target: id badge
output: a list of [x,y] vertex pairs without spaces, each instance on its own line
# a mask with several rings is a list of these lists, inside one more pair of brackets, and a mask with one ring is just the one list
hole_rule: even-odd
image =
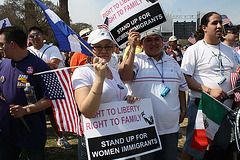
[[224,82],[226,81],[226,77],[224,76],[216,83],[219,85],[220,85]]
[[160,91],[160,95],[163,97],[164,97],[170,92],[170,88],[164,85],[163,84]]

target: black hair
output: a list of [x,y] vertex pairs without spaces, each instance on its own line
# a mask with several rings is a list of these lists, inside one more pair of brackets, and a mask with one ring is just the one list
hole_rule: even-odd
[[8,43],[10,43],[12,41],[16,43],[19,47],[23,49],[27,47],[27,37],[26,35],[21,28],[14,26],[9,26],[11,27],[6,27],[1,30],[0,31],[0,35],[2,35],[2,33],[5,37],[5,41]]
[[202,27],[203,25],[208,26],[209,20],[210,22],[210,17],[214,14],[216,14],[220,16],[221,17],[219,13],[215,12],[209,12],[205,14],[201,19],[201,24],[197,31],[198,33],[198,35],[202,35],[203,36],[199,36],[199,40],[200,39],[204,37],[204,30],[203,32]]
[[29,33],[34,30],[37,31],[38,31],[42,34],[43,34],[43,30],[41,28],[34,26],[30,28],[29,27],[28,33]]

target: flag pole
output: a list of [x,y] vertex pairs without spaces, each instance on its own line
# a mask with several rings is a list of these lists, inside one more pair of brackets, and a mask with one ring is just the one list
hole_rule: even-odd
[[75,39],[80,43],[82,44],[80,45],[82,45],[90,52],[96,57],[99,57],[97,55],[92,52],[92,50],[91,50],[82,42],[81,42],[75,34],[72,34]]
[[227,92],[227,94],[231,93],[231,92],[240,87],[240,84],[239,86]]
[[70,69],[77,68],[86,67],[93,66],[93,64],[89,64],[87,65],[76,66],[70,67],[66,67],[53,70],[44,71],[42,72],[32,74],[34,75],[39,75],[52,72],[62,70]]

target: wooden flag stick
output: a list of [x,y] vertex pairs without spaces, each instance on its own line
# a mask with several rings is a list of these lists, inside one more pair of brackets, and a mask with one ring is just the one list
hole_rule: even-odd
[[53,70],[44,71],[42,72],[32,74],[34,75],[38,75],[52,72],[62,70],[70,69],[84,67],[88,67],[93,65],[91,64],[89,64],[87,65],[76,66],[70,67],[66,67]]
[[78,42],[82,44],[80,45],[82,45],[90,52],[96,57],[99,57],[97,55],[92,52],[92,50],[91,50],[82,42],[81,42],[75,34],[72,34],[74,38],[78,41],[80,41]]
[[231,92],[240,87],[240,86],[237,87],[227,92],[227,94],[231,93]]

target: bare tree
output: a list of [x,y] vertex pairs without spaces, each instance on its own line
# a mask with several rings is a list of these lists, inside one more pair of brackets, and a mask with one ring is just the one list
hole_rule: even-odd
[[[34,0],[5,0],[3,5],[0,5],[0,19],[9,18],[10,22],[13,26],[18,26],[22,28],[25,32],[27,34],[29,28],[33,26],[37,26],[43,29],[47,42],[56,42],[56,40],[53,32],[41,8],[37,4]],[[45,4],[48,8],[52,10],[64,21],[69,17],[66,17],[66,12],[58,6],[54,5],[51,1],[45,0],[41,0],[43,4]],[[82,23],[84,24],[82,25],[81,24],[81,23],[77,24],[72,24],[73,27],[77,26],[84,26],[89,24]],[[80,31],[73,29],[77,34]]]

